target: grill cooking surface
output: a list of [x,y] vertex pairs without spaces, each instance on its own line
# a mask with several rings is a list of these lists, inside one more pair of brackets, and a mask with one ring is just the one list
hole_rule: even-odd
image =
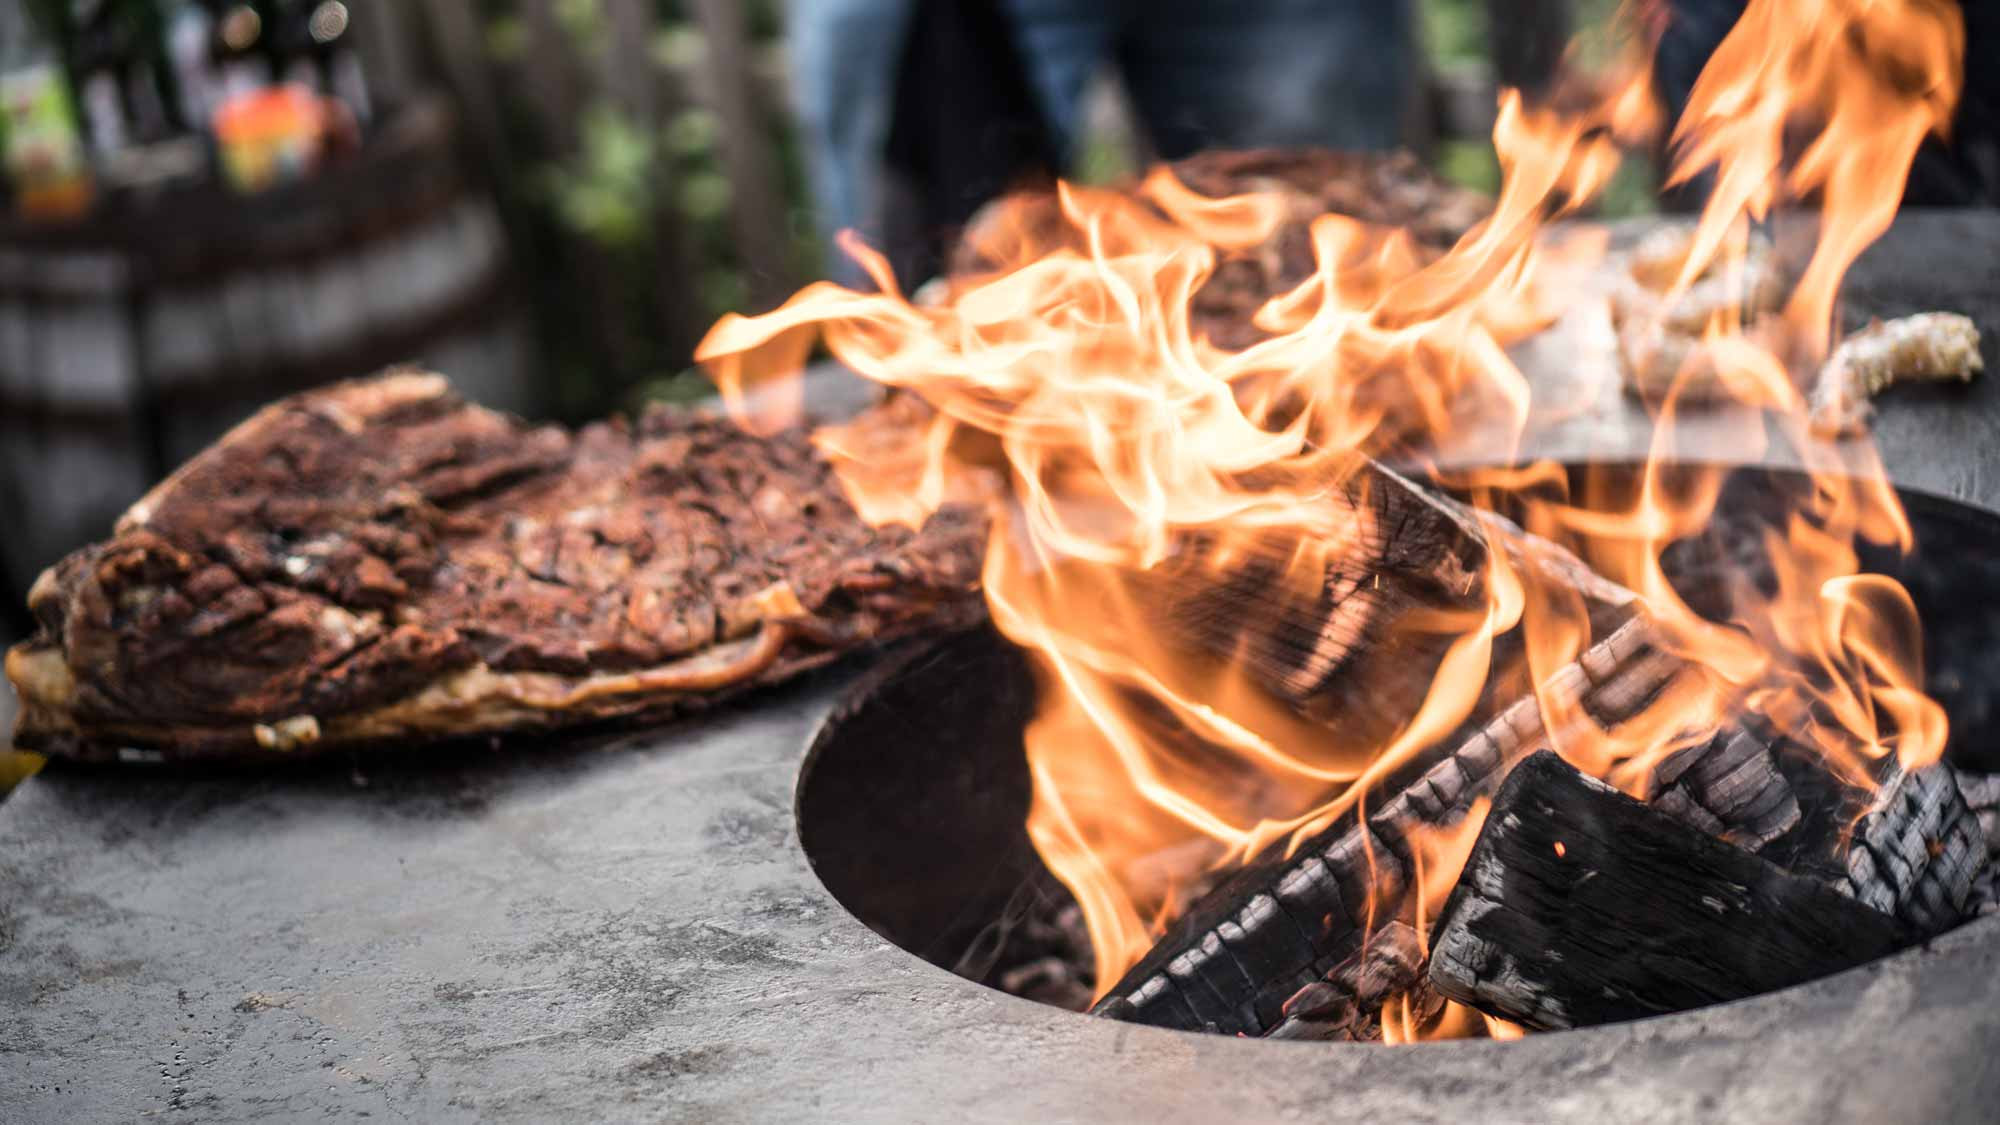
[[[8,1052],[10,1111],[27,1120],[122,1119],[179,1109],[209,1122],[284,1117],[532,1121],[553,1119],[1048,1120],[1112,1116],[1162,1121],[1325,1115],[1406,1120],[1986,1120],[2000,1089],[2000,921],[1979,920],[1925,947],[1824,981],[1693,1015],[1504,1043],[1428,1046],[1399,1051],[1259,1044],[1095,1022],[975,986],[882,941],[826,892],[799,845],[792,811],[802,749],[844,682],[825,673],[685,727],[585,745],[470,752],[423,764],[183,777],[57,769],[34,778],[0,809],[0,1032]],[[1850,315],[1890,315],[1943,306],[1998,324],[2000,216],[1917,214],[1862,260],[1848,289]],[[1876,430],[1898,483],[2000,508],[2000,387],[1989,377],[1967,389],[1918,389],[1886,400]],[[1541,445],[1566,459],[1633,455],[1632,418],[1599,411]],[[912,722],[906,736],[951,752],[950,740]]]

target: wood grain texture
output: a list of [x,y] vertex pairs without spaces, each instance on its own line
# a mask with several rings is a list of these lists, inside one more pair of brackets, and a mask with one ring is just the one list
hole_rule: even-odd
[[1882,956],[1910,942],[1913,934],[1895,919],[1807,878],[1799,877],[1587,777],[1546,751],[1523,761],[1501,786],[1482,833],[1435,930],[1428,978],[1439,993],[1538,1030],[1590,1026],[1721,1003],[1808,980]]

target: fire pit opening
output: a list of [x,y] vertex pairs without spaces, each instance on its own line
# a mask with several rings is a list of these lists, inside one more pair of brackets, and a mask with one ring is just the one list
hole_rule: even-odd
[[[1026,656],[988,627],[901,652],[870,672],[820,730],[809,752],[796,798],[803,847],[824,885],[858,918],[895,945],[970,980],[1050,1004],[1080,1011],[1093,1001],[1092,949],[1074,898],[1039,858],[1026,829],[1032,788],[1022,730],[1034,713],[1036,684]],[[2000,677],[1994,677],[1994,641],[2000,630],[2000,516],[1927,494],[1903,492],[1916,543],[1913,553],[1863,549],[1862,569],[1895,577],[1909,590],[1923,622],[1926,687],[1950,717],[1947,762],[1970,773],[2000,773]],[[1733,474],[1706,542],[1677,544],[1667,555],[1669,576],[1690,604],[1700,610],[1718,585],[1716,567],[1754,570],[1758,527],[1774,491],[1807,486],[1803,475],[1756,468]]]

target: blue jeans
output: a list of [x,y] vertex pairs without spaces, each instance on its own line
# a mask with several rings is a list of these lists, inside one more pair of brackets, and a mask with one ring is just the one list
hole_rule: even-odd
[[[1419,78],[1412,4],[1401,0],[995,0],[1011,25],[1028,80],[1062,152],[1075,155],[1086,83],[1102,66],[1117,68],[1155,153],[1171,160],[1208,147],[1314,145],[1350,149],[1387,149],[1399,143]],[[880,155],[894,108],[898,65],[913,3],[954,0],[789,0],[788,29],[797,111],[825,232],[853,227],[867,237],[877,233],[881,201]]]
[[1346,149],[1388,149],[1399,143],[1417,78],[1412,7],[1399,0],[1000,0],[1012,20],[1029,75],[1063,150],[1074,155],[1084,86],[1104,63],[1115,64],[1157,155],[1174,160],[1204,148],[1315,145]]
[[915,0],[788,0],[787,26],[794,114],[800,128],[808,172],[816,199],[818,225],[829,249],[828,263],[835,278],[847,283],[858,280],[858,268],[831,247],[833,234],[850,227],[878,245],[884,185],[880,157],[889,133],[904,35]]

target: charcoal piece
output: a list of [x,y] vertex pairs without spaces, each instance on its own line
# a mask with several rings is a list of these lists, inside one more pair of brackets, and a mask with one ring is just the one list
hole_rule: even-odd
[[1419,994],[1415,1016],[1420,1024],[1435,1016],[1443,1000],[1425,986],[1423,944],[1413,928],[1399,921],[1387,923],[1370,934],[1363,947],[1329,971],[1324,979],[1309,983],[1293,994],[1284,1004],[1279,1021],[1263,1033],[1265,1038],[1358,1041],[1376,1041],[1382,1038],[1381,1022],[1384,1007],[1397,996]]
[[1434,928],[1428,978],[1438,992],[1494,1016],[1541,1030],[1587,1026],[1694,1008],[1784,987],[1879,957],[1915,940],[1917,934],[1896,919],[1714,837],[1580,773],[1551,752],[1541,752],[1520,763],[1498,790],[1479,839]]
[[1977,818],[1962,795],[1954,768],[1940,761],[1912,772],[1894,768],[1879,786],[1874,803],[1854,829],[1846,853],[1846,881],[1835,884],[1861,902],[1898,917],[1922,933],[1933,934],[1956,924],[1968,916],[1975,881],[1988,862],[1988,843]]
[[1958,769],[1958,780],[1961,796],[1978,821],[1986,842],[1987,862],[1975,878],[1966,906],[1968,915],[1986,914],[2000,909],[2000,863],[1995,862],[2000,856],[2000,774],[1980,773],[1965,769]]
[[1092,1008],[1093,1013],[1101,1016],[1179,1030],[1202,1030],[1205,1025],[1181,994],[1179,989],[1162,973],[1151,977],[1126,993],[1105,998]]
[[1226,1032],[1240,1024],[1240,1014],[1236,1011],[1240,994],[1220,992],[1203,971],[1204,954],[1197,948],[1184,951],[1166,966],[1165,974],[1192,1013],[1200,1028]]
[[2000,910],[2000,866],[1990,862],[1974,877],[1965,907],[1966,916],[1982,916]]
[[1365,926],[1370,918],[1389,916],[1400,901],[1408,879],[1403,861],[1386,837],[1405,838],[1400,827],[1381,835],[1374,830],[1379,821],[1371,820],[1367,825],[1356,825],[1327,845],[1323,854],[1329,871],[1340,885],[1341,899],[1349,908],[1348,924]]
[[1956,779],[1962,799],[1978,820],[1986,845],[1989,857],[2000,855],[2000,774],[1980,773],[1965,769],[1956,769]]
[[1594,687],[1585,700],[1585,706],[1598,721],[1608,727],[1643,711],[1673,679],[1687,667],[1686,662],[1667,651],[1646,647],[1637,649],[1613,670],[1606,673],[1601,681],[1593,681]]
[[864,644],[979,620],[984,517],[964,509],[941,512],[920,531],[870,528],[854,511],[803,430],[758,439],[718,417],[665,408],[580,429],[533,425],[465,403],[440,376],[405,372],[313,390],[266,407],[169,477],[125,513],[108,540],[76,552],[43,574],[30,596],[41,632],[7,654],[6,669],[21,697],[20,746],[88,759],[300,756],[358,745],[396,744],[673,714],[815,667]]
[[1315,951],[1324,947],[1340,933],[1351,927],[1363,903],[1350,908],[1343,899],[1341,889],[1333,874],[1319,855],[1306,853],[1286,869],[1274,882],[1272,894],[1287,918],[1305,935],[1310,944],[1304,964],[1310,961]]

